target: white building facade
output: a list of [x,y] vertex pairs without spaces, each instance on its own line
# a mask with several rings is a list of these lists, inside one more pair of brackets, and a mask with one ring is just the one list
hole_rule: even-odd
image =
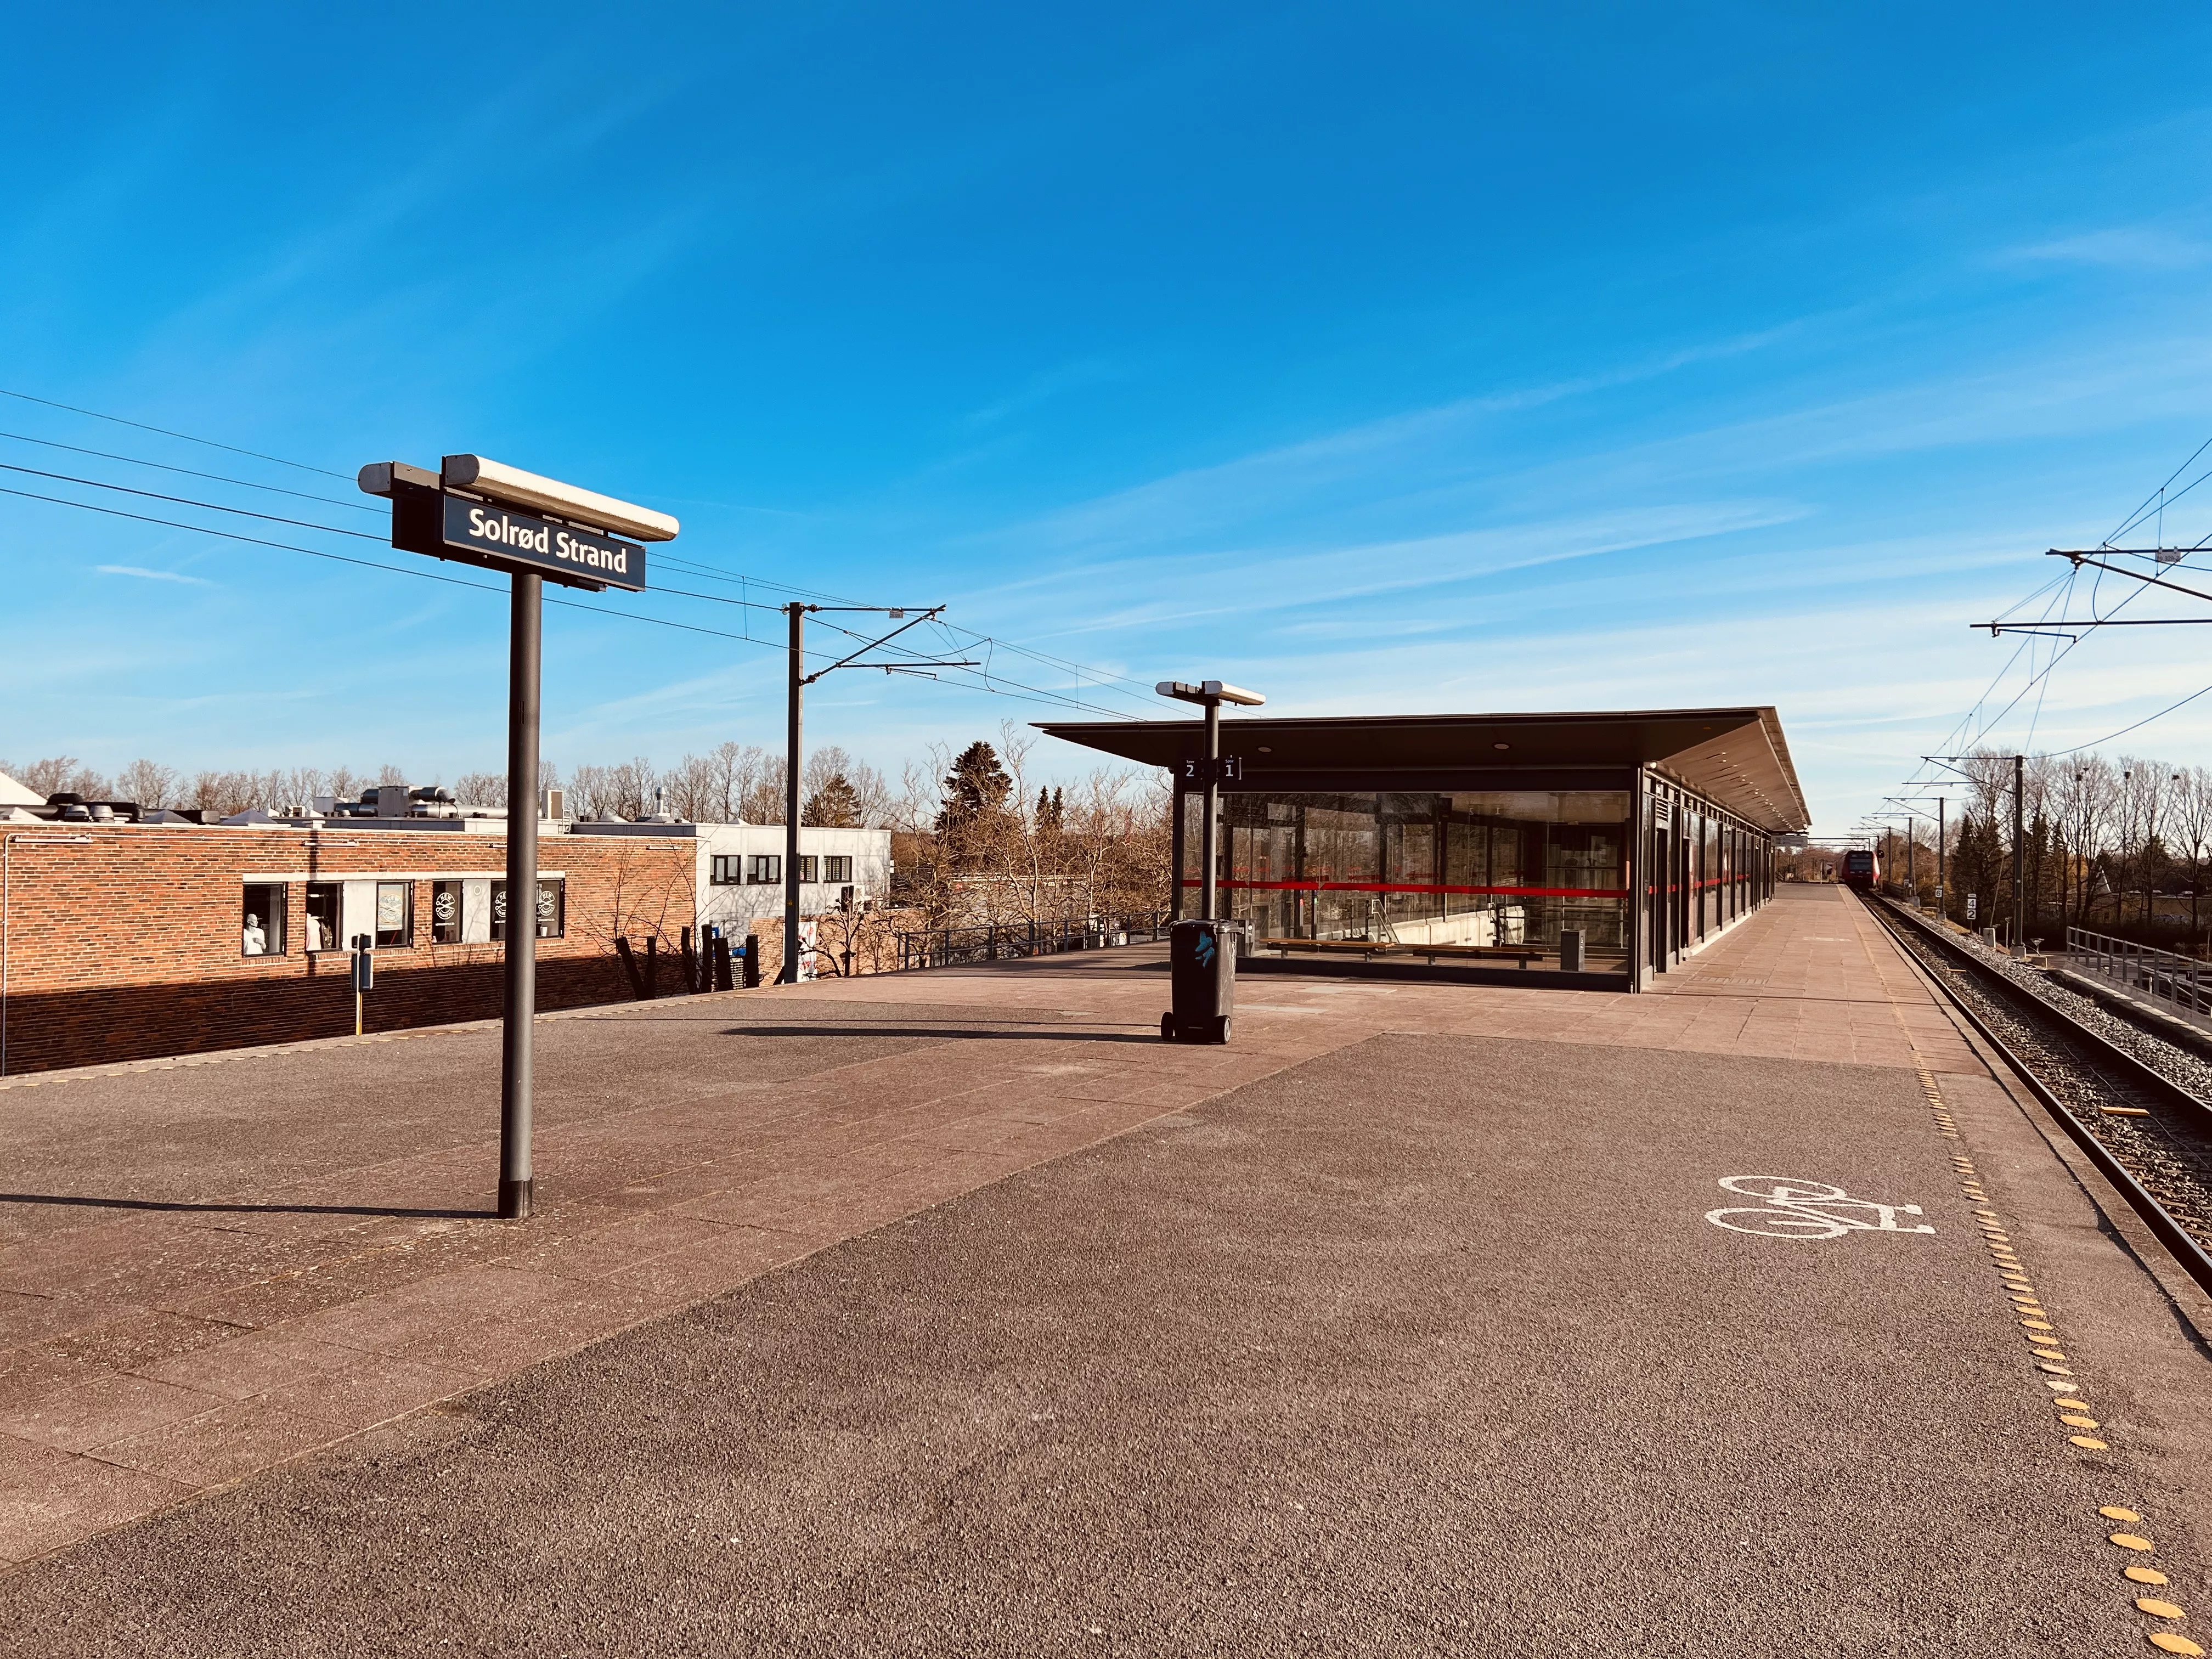
[[[580,836],[690,836],[696,843],[695,906],[701,928],[717,927],[735,943],[761,921],[782,915],[786,830],[780,824],[577,822],[570,832]],[[807,919],[842,909],[863,909],[884,901],[892,874],[890,830],[800,827],[800,916]]]

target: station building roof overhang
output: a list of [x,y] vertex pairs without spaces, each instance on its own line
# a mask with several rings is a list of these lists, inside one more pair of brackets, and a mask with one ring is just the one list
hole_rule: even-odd
[[[1310,788],[1309,780],[1334,774],[1380,780],[1389,775],[1650,767],[1759,828],[1776,834],[1805,829],[1811,822],[1775,708],[1770,708],[1613,712],[1334,717],[1224,717],[1222,750],[1243,757],[1246,789],[1265,788],[1271,775]],[[1037,724],[1048,734],[1141,763],[1174,769],[1204,754],[1202,720]]]

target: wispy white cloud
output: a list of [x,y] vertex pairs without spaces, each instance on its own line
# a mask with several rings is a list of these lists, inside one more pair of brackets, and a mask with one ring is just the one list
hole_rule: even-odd
[[1699,362],[1754,352],[1796,331],[1796,325],[1721,338],[1629,362],[1608,369],[1401,412],[1205,466],[1188,469],[1010,526],[983,539],[1000,543],[1089,552],[1186,540],[1267,517],[1289,515],[1394,499],[1428,490],[1440,473],[1462,473],[1479,465],[1478,437],[1489,422],[1564,400],[1657,379]]
[[176,584],[214,587],[220,585],[206,579],[173,572],[159,570],[135,566],[102,564],[94,568],[99,573]]
[[[1062,634],[1089,634],[1224,615],[1245,616],[1443,587],[1522,570],[1735,533],[1790,522],[1808,510],[1797,502],[1755,500],[1654,504],[1613,512],[1329,547],[1240,548],[1198,556],[1173,552],[1102,563],[1091,560],[998,590],[1068,612],[1083,599],[1079,620],[1054,630]],[[1134,603],[1099,606],[1100,591],[1143,593]]]
[[1086,358],[1067,362],[1034,375],[1009,394],[966,416],[964,423],[971,428],[993,425],[1043,404],[1066,392],[1126,378],[1126,371],[1103,359]]
[[2005,262],[2079,264],[2136,271],[2188,270],[2212,262],[2212,241],[2151,224],[2108,228],[2052,240],[2010,248],[2002,257]]

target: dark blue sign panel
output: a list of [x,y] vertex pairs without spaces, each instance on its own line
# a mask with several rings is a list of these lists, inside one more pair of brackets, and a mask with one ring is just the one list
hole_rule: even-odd
[[508,568],[534,568],[562,581],[641,591],[646,587],[645,550],[642,546],[568,525],[551,522],[496,504],[447,494],[442,496],[442,540],[446,546]]

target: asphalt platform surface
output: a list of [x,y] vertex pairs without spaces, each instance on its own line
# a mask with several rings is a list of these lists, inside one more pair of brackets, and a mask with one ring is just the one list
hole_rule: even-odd
[[[2132,1501],[2179,1599],[2196,1608],[2203,1488],[2178,1489],[2168,1462],[2079,1455],[2054,1437],[2046,1381],[2027,1356],[1912,1069],[1581,1042],[1386,1030],[830,1248],[723,1295],[237,1486],[49,1556],[0,1581],[0,1653],[136,1655],[2104,1654],[2148,1650],[2098,1504]],[[1705,1218],[1743,1174],[1811,1178],[1925,1212],[1900,1230],[1813,1242],[1729,1231]],[[2111,1319],[2170,1334],[2174,1316],[2105,1225],[2076,1227],[2100,1264],[2076,1275]],[[2015,1119],[2016,1158],[2064,1174]]]

